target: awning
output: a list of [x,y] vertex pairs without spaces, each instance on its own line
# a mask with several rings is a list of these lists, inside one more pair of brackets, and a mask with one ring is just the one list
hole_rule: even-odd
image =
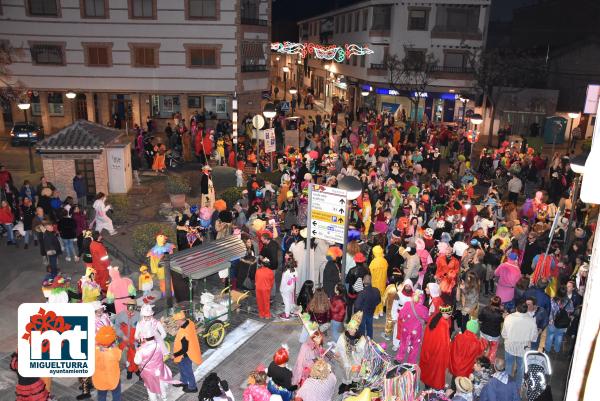
[[229,268],[231,262],[241,258],[246,254],[246,247],[241,239],[237,236],[228,236],[230,237],[209,242],[199,246],[175,253],[170,260],[170,266],[172,270],[180,274],[184,277],[194,279],[201,279],[217,273],[221,270]]
[[267,58],[265,57],[264,46],[263,48],[264,43],[258,42],[242,42],[242,54],[243,58],[248,59],[254,59],[258,60]]

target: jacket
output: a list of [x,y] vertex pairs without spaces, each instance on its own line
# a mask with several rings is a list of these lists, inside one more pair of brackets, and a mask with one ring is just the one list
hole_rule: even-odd
[[173,347],[174,353],[173,352],[174,361],[179,364],[185,355],[186,356],[195,363],[199,365],[202,361],[201,351],[196,328],[193,322],[189,320],[187,320],[177,331]]
[[264,245],[259,255],[269,259],[269,263],[267,267],[273,270],[276,270],[278,266],[278,255],[280,251],[278,245],[274,240],[270,240],[268,244]]
[[77,237],[76,230],[76,223],[72,217],[66,217],[59,220],[58,225],[58,230],[62,239],[74,239]]
[[506,317],[502,330],[502,336],[505,341],[505,351],[512,355],[520,357],[524,356],[525,348],[530,346],[532,342],[536,341],[538,337],[538,331],[535,320],[527,313],[514,312]]
[[343,322],[346,314],[346,305],[343,297],[339,295],[336,295],[331,298],[331,305],[330,309],[331,315],[331,320],[339,322]]
[[35,207],[32,205],[28,207],[24,205],[20,206],[21,211],[21,215],[23,223],[23,228],[27,231],[32,230],[32,226],[33,220],[35,216]]
[[502,372],[500,375],[498,373],[494,374],[486,386],[482,390],[479,401],[519,401],[522,399],[519,395],[519,387],[515,381]]
[[77,194],[77,198],[81,198],[86,196],[87,195],[87,191],[85,179],[82,177],[75,176],[73,179],[73,188],[76,194]]
[[120,370],[119,363],[122,352],[118,347],[114,346],[109,348],[100,347],[96,347],[95,358],[95,371],[92,377],[92,382],[95,388],[98,390],[106,391],[115,389],[119,383],[120,377]]
[[480,328],[481,333],[491,337],[498,337],[501,335],[501,331],[503,319],[502,312],[490,306],[485,306],[479,313],[478,319],[481,325]]
[[363,291],[359,293],[357,298],[354,304],[354,311],[363,311],[364,314],[369,315],[373,315],[375,310],[377,306],[381,301],[380,291],[370,285],[365,285]]
[[14,221],[14,215],[11,210],[10,206],[7,206],[3,208],[0,208],[0,224],[12,224]]
[[335,293],[335,287],[341,280],[340,269],[339,265],[335,262],[331,260],[327,262],[323,271],[322,284],[323,282],[323,288],[329,298],[333,297]]
[[43,234],[43,242],[44,250],[48,256],[48,252],[54,251],[54,255],[61,255],[62,253],[61,247],[57,236],[54,232],[46,231]]

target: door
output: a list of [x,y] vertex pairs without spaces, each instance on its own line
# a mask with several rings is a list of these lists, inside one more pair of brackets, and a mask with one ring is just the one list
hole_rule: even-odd
[[453,122],[454,120],[455,105],[456,101],[454,100],[450,100],[446,99],[445,101],[444,99],[443,112],[443,122]]
[[96,189],[94,169],[93,159],[75,159],[75,166],[76,172],[81,172],[85,181],[87,190],[88,197],[96,195]]
[[[116,97],[110,99],[111,105],[111,121],[114,125],[115,128],[121,129],[125,129],[125,123],[128,122],[129,126],[132,127],[132,104],[131,100],[125,97],[127,95],[116,95]],[[114,117],[116,114],[117,120],[115,121]]]
[[86,95],[82,93],[77,94],[76,103],[76,109],[75,111],[77,120],[88,120],[87,105],[86,99]]

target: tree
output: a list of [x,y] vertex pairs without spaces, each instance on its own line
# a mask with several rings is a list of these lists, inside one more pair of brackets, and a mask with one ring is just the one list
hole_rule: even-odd
[[497,109],[504,95],[519,93],[524,89],[542,86],[545,81],[546,69],[543,59],[530,52],[513,49],[491,49],[476,53],[471,53],[469,60],[475,76],[475,86],[483,97],[484,117],[486,109],[490,108],[490,119],[491,123],[488,128],[488,146],[492,145],[493,128]]
[[418,108],[421,99],[427,91],[427,88],[433,79],[431,75],[437,65],[437,60],[431,53],[414,55],[408,51],[404,58],[400,59],[397,55],[393,55],[388,58],[385,63],[389,76],[389,84],[391,88],[403,96],[407,97],[412,103],[414,115],[411,115],[411,125],[416,123],[418,116]]
[[21,59],[23,55],[23,48],[14,48],[9,41],[0,40],[0,107],[7,105],[12,101],[18,100],[19,95],[22,91],[23,84],[19,80],[15,80],[13,77],[9,66],[15,61]]

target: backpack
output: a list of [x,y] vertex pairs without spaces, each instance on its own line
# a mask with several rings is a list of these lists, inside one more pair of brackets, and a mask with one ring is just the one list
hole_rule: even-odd
[[554,318],[554,326],[558,329],[564,329],[569,327],[571,321],[567,312],[564,307],[559,307],[559,309]]

